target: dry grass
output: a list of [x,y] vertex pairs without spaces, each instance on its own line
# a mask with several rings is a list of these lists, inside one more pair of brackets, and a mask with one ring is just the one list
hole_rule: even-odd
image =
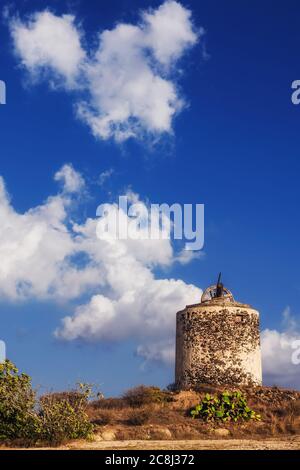
[[132,407],[140,407],[146,405],[157,403],[161,404],[169,402],[173,400],[172,393],[162,390],[158,387],[153,386],[149,387],[143,386],[145,385],[141,385],[128,390],[124,393],[123,398],[126,404]]
[[196,391],[177,392],[161,391],[155,387],[138,387],[126,393],[120,398],[112,398],[102,399],[91,403],[88,408],[89,417],[99,432],[104,429],[113,429],[118,440],[159,439],[217,439],[214,428],[227,428],[230,433],[228,437],[233,438],[246,438],[257,439],[272,437],[292,436],[300,433],[300,393],[274,388],[257,387],[257,389],[244,389],[250,407],[262,416],[262,422],[253,421],[234,423],[207,423],[200,420],[194,420],[188,415],[188,410],[199,402],[205,393],[217,393],[223,390],[219,387],[213,387],[204,385]]
[[149,410],[147,406],[145,408],[137,410],[136,409],[130,412],[128,416],[127,422],[126,424],[133,426],[140,426],[145,424],[149,422],[150,420],[151,414],[151,410]]

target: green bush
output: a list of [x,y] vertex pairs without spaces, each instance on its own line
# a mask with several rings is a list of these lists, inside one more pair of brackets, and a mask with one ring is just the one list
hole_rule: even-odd
[[86,413],[87,402],[91,391],[89,387],[81,383],[79,390],[69,392],[49,394],[40,398],[40,407],[39,414],[41,425],[40,438],[52,444],[57,444],[69,439],[88,438],[92,435],[93,427]]
[[23,374],[19,374],[18,370],[12,362],[7,360],[0,364],[0,440],[26,439],[34,441],[39,430],[39,419],[35,411],[35,394],[32,388],[30,376]]
[[40,402],[42,402],[51,397],[52,402],[60,402],[65,401],[69,403],[74,409],[76,409],[86,402],[86,400],[82,395],[82,391],[80,390],[70,390],[72,391],[56,392],[46,394],[40,397]]
[[231,421],[246,420],[244,421],[255,420],[261,420],[261,416],[249,408],[245,397],[240,392],[236,391],[234,392],[224,392],[217,396],[206,394],[204,399],[190,412],[193,418],[201,418],[207,421],[211,421],[220,420],[224,422]]
[[151,386],[147,387],[142,385],[133,388],[124,393],[123,398],[129,406],[136,407],[140,407],[148,404],[159,403],[163,403],[167,402],[172,401],[172,397],[170,392],[162,390],[158,387]]
[[87,402],[91,392],[90,388],[84,384],[79,384],[79,389],[74,391],[47,395],[37,401],[35,393],[32,388],[31,379],[28,375],[19,372],[13,363],[7,360],[0,364],[0,440],[7,441],[22,440],[24,444],[44,441],[57,444],[68,439],[87,438],[92,434],[93,426],[89,421],[86,411]]

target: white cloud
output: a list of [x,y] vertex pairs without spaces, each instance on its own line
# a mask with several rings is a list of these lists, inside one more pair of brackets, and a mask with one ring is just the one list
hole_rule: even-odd
[[294,351],[292,347],[293,342],[300,339],[300,333],[295,333],[293,334],[285,332],[280,332],[276,330],[265,329],[262,333],[261,337],[262,341],[263,371],[265,381],[271,385],[289,385],[300,386],[299,368],[300,366],[292,363],[292,355]]
[[[120,340],[128,338],[134,338],[147,348],[150,341],[163,339],[170,334],[174,334],[176,311],[187,304],[199,301],[201,294],[201,290],[192,285],[187,285],[181,280],[156,278],[153,270],[157,267],[170,266],[178,259],[169,240],[98,240],[96,233],[97,219],[90,218],[80,223],[71,222],[76,200],[68,192],[84,188],[83,178],[71,166],[65,165],[54,177],[58,180],[62,180],[65,185],[62,192],[48,198],[44,203],[21,214],[14,210],[2,179],[0,179],[0,258],[0,297],[13,301],[25,301],[31,298],[56,301],[76,299],[77,305],[73,316],[64,318],[60,327],[56,332],[57,337],[67,340],[81,338],[87,340]],[[131,200],[139,203],[142,207],[146,207],[137,194],[130,193]],[[80,298],[83,294],[91,299],[84,304],[80,305]],[[76,258],[84,254],[85,262],[80,264]],[[115,204],[107,204],[108,210],[115,210]],[[122,212],[122,217],[127,218],[126,214]]]
[[1,177],[0,192],[0,216],[1,220],[0,233],[0,254],[1,258],[0,273],[0,296],[15,300],[21,300],[28,297],[41,298],[74,298],[81,294],[89,288],[100,283],[101,279],[100,273],[91,263],[82,269],[78,269],[71,258],[80,252],[80,247],[71,231],[67,229],[68,219],[68,211],[72,203],[66,195],[60,194],[48,198],[45,203],[22,214],[16,212],[10,203],[3,180]]
[[[63,327],[57,331],[57,336],[69,340],[80,338],[86,339],[113,340],[118,340],[126,338],[139,338],[147,341],[175,333],[175,314],[179,309],[187,304],[199,301],[201,291],[193,285],[186,285],[183,281],[170,279],[159,280],[154,278],[148,269],[130,259],[120,259],[118,266],[121,273],[118,273],[114,266],[109,274],[112,284],[116,279],[118,295],[115,299],[99,295],[94,295],[88,304],[78,307],[73,317],[66,317],[63,321]],[[145,345],[145,352],[150,347]],[[158,355],[162,357],[161,350]]]
[[261,336],[264,382],[271,385],[289,386],[300,387],[300,364],[294,364],[291,357],[297,353],[300,358],[300,342],[298,346],[298,353],[295,347],[295,341],[300,341],[300,329],[296,318],[291,315],[289,307],[287,307],[283,313],[283,331],[281,331],[266,329],[262,332]]
[[[94,240],[97,221],[89,219],[85,224],[73,227],[82,237],[81,244],[95,262],[101,264],[101,269],[110,293],[109,297],[104,291],[100,294],[94,295],[87,304],[79,306],[72,317],[66,317],[61,328],[56,332],[57,336],[69,340],[80,338],[90,340],[117,340],[130,337],[159,338],[174,333],[176,311],[187,304],[199,301],[201,294],[201,290],[180,280],[168,279],[156,279],[152,269],[157,266],[169,266],[177,260],[177,255],[173,250],[170,239],[161,239],[153,240],[144,238],[123,240],[109,238],[104,241]],[[118,211],[119,218],[121,225],[128,222],[128,216],[119,208],[112,204],[106,204],[106,211]],[[132,202],[138,203],[141,210],[146,212],[146,205],[140,200],[138,195],[131,192],[127,194]]]
[[65,164],[54,176],[55,181],[59,181],[63,184],[63,188],[66,193],[74,193],[82,191],[85,185],[84,179],[82,177],[78,172],[74,170],[73,166],[70,164]]
[[13,19],[10,24],[12,37],[14,42],[16,53],[21,58],[22,64],[35,77],[39,75],[41,71],[45,72],[50,70],[64,80],[67,87],[72,88],[77,86],[77,81],[79,77],[80,67],[85,58],[85,53],[81,46],[81,35],[79,30],[75,23],[75,18],[71,15],[56,16],[47,10],[33,14],[24,24],[20,19]]
[[170,339],[168,340],[164,340],[157,343],[153,342],[143,345],[138,346],[137,351],[137,355],[145,359],[145,363],[150,362],[157,362],[172,366],[174,365],[175,357],[175,344],[174,340]]
[[[184,50],[193,45],[197,40],[197,36],[192,24],[191,17],[191,12],[176,1],[166,1],[156,10],[149,12],[143,12],[143,18],[146,26],[144,26],[146,38],[145,42],[153,51],[155,58],[162,64],[169,67],[175,61],[180,58]],[[205,33],[201,28],[198,33],[199,35]]]
[[23,65],[34,77],[43,71],[46,79],[45,68],[61,78],[61,86],[84,89],[86,97],[77,99],[77,114],[91,129],[96,138],[106,139],[113,138],[117,141],[123,141],[131,137],[141,138],[145,133],[151,135],[159,135],[172,132],[173,117],[184,108],[184,101],[177,88],[175,69],[178,61],[188,48],[197,43],[200,33],[195,32],[191,18],[191,12],[175,0],[167,0],[156,10],[142,12],[142,20],[136,25],[119,23],[112,29],[101,32],[98,36],[98,45],[96,51],[85,52],[81,43],[81,31],[76,27],[74,17],[67,15],[59,17],[47,11],[35,14],[28,22],[17,20],[11,21],[11,30],[17,54],[21,59]]

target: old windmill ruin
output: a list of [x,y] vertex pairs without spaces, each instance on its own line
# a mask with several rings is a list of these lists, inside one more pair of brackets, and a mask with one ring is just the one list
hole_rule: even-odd
[[209,287],[204,291],[199,304],[189,305],[183,310],[177,313],[176,338],[176,360],[175,381],[178,389],[189,389],[201,384],[228,385],[261,385],[262,379],[259,321],[259,312],[248,305],[236,301],[231,292],[221,283],[220,274],[217,284]]

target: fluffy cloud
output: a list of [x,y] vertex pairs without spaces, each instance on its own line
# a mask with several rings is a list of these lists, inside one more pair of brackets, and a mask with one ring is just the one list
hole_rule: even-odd
[[[144,12],[142,15],[144,20],[145,44],[152,49],[154,55],[158,62],[168,67],[170,67],[175,61],[179,59],[186,48],[195,44],[197,37],[191,22],[191,11],[183,7],[177,1],[167,1],[156,10],[150,12]],[[198,31],[199,36],[204,33],[203,28]]]
[[137,355],[145,359],[145,363],[152,362],[156,362],[165,364],[173,366],[175,359],[175,343],[173,339],[166,340],[168,339],[157,342],[152,342],[145,345],[139,345],[137,349]]
[[[164,337],[171,334],[175,335],[175,314],[181,306],[198,301],[201,294],[200,290],[192,285],[186,285],[183,281],[171,279],[163,280],[156,280],[148,269],[142,267],[131,259],[121,260],[121,267],[126,263],[131,270],[117,273],[114,266],[110,273],[112,280],[116,275],[118,284],[118,297],[114,299],[101,295],[94,295],[88,304],[78,307],[73,317],[66,317],[63,321],[63,327],[56,332],[57,336],[65,339],[72,340],[77,338],[94,339],[118,340],[131,337],[147,340],[144,349],[139,348],[138,353],[143,356],[147,354],[142,352],[149,350],[149,339]],[[159,343],[157,347],[157,357],[164,359]],[[120,280],[120,275],[128,277]],[[128,272],[132,273],[129,280]]]
[[[69,165],[65,165],[55,176],[56,180],[64,182],[62,192],[48,198],[44,203],[21,214],[15,211],[11,204],[3,180],[0,180],[0,254],[1,258],[0,271],[0,297],[17,301],[23,301],[30,298],[51,300],[55,301],[76,299],[77,305],[73,316],[64,318],[61,325],[56,332],[57,337],[67,340],[81,339],[90,340],[120,340],[128,338],[138,338],[146,349],[153,340],[164,339],[169,333],[174,334],[175,318],[176,311],[187,304],[198,301],[201,295],[201,290],[180,280],[156,278],[154,272],[156,267],[171,266],[174,261],[179,262],[169,239],[152,240],[143,239],[133,240],[100,240],[97,236],[97,219],[91,218],[75,224],[72,220],[77,199],[72,196],[74,191],[82,191],[84,184],[82,176]],[[129,198],[145,210],[146,206],[135,193],[128,193]],[[90,297],[89,301],[81,305],[80,298],[83,294]],[[106,204],[107,211],[117,210],[116,204]],[[118,209],[122,221],[129,217],[122,210]]]
[[0,296],[16,300],[21,300],[28,297],[43,298],[74,298],[86,291],[90,287],[95,286],[101,282],[101,276],[99,270],[91,263],[80,270],[72,261],[72,257],[80,252],[80,245],[72,232],[67,228],[68,218],[68,211],[71,207],[72,201],[65,193],[49,197],[45,203],[22,214],[16,212],[12,206],[2,178],[0,178],[0,216],[1,220],[0,235],[0,254],[1,258],[0,275]]
[[300,336],[300,328],[295,318],[291,314],[288,306],[283,313],[283,331],[265,329],[261,335],[262,349],[263,369],[264,381],[270,385],[291,386],[300,387]]
[[98,47],[89,53],[84,50],[81,39],[81,31],[75,26],[74,17],[67,15],[59,17],[47,11],[36,14],[28,21],[13,20],[10,25],[16,53],[21,59],[23,66],[36,78],[42,70],[46,79],[47,72],[61,78],[60,85],[69,88],[80,88],[82,93],[76,102],[77,114],[91,129],[96,138],[106,139],[113,138],[118,141],[123,141],[131,137],[140,137],[145,134],[158,135],[172,132],[172,123],[174,116],[184,107],[184,101],[178,90],[175,78],[175,67],[185,51],[197,42],[202,31],[195,32],[191,19],[191,12],[175,0],[168,0],[154,11],[144,11],[140,22],[136,25],[119,23],[112,29],[101,32],[98,36]]
[[[163,239],[149,240],[144,237],[144,232],[148,229],[139,227],[140,238],[123,240],[113,238],[110,233],[108,239],[94,241],[98,221],[90,219],[85,224],[74,226],[74,231],[81,235],[81,245],[95,262],[100,264],[110,295],[105,295],[105,291],[92,297],[88,303],[78,307],[72,317],[67,317],[63,320],[62,327],[56,331],[57,337],[72,340],[80,338],[90,340],[118,340],[130,337],[143,338],[146,342],[151,338],[162,338],[174,334],[175,320],[175,314],[179,307],[198,301],[201,295],[201,290],[192,285],[187,285],[182,280],[166,279],[156,279],[152,269],[158,266],[169,266],[180,257],[174,252],[169,239]],[[105,209],[109,213],[117,213],[121,227],[129,223],[128,215],[115,205],[107,204]],[[137,194],[128,193],[127,197],[139,207],[141,213],[147,213],[146,207]]]
[[70,164],[65,164],[54,176],[55,181],[58,181],[62,183],[64,191],[67,193],[74,193],[82,191],[85,185],[84,179],[82,177],[78,172],[74,170],[73,166]]
[[81,46],[80,30],[75,26],[75,18],[71,15],[55,16],[48,10],[33,14],[26,23],[22,23],[20,19],[13,19],[11,23],[11,32],[15,47],[16,52],[22,61],[22,65],[27,68],[30,73],[36,77],[40,72],[50,70],[56,74],[59,78],[63,78],[66,86],[72,88],[76,85],[79,75],[80,66],[85,58],[85,53]]

